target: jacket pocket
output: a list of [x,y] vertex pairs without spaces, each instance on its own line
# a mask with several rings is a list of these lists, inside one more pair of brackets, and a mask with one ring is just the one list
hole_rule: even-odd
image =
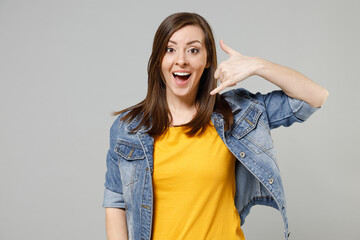
[[271,137],[270,130],[267,119],[263,112],[254,106],[246,110],[246,111],[233,126],[232,135],[242,142],[243,144],[256,154],[267,153],[270,157],[274,158],[273,152],[268,150],[273,149],[273,142]]
[[122,184],[126,186],[131,185],[137,181],[138,181],[140,172],[139,167],[140,163],[138,162],[145,158],[145,155],[141,145],[136,144],[122,140],[118,140],[114,150],[119,156],[119,167],[121,178]]
[[[250,106],[243,114],[243,112],[239,112],[239,113],[234,115],[234,119],[235,121],[232,127],[231,133],[235,138],[240,139],[242,138],[250,132],[255,129],[256,126],[260,116],[263,112],[254,106]],[[241,116],[236,116],[239,115]]]

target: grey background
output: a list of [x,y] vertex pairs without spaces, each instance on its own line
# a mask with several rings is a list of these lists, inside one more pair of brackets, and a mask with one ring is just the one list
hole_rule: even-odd
[[[359,72],[359,46],[360,0],[336,1],[297,1],[293,0],[275,1],[199,1],[185,0],[173,2],[167,1],[130,1],[70,0],[56,1],[34,0],[0,0],[0,191],[0,240],[29,239],[105,239],[104,211],[101,207],[109,129],[113,119],[110,113],[136,103],[145,97],[147,85],[146,67],[155,31],[162,20],[171,13],[182,11],[197,12],[204,16],[212,26],[217,40],[223,39],[233,48],[248,56],[258,56],[298,70],[329,90],[330,96],[324,106],[305,123],[275,130],[273,134],[287,196],[291,239],[334,239],[360,240],[359,175],[359,116],[358,106]],[[243,228],[247,239],[283,239],[283,226],[280,214],[274,208],[254,207]],[[258,77],[252,77],[238,85],[253,91],[266,92],[277,88]],[[219,62],[228,58],[218,47]]]

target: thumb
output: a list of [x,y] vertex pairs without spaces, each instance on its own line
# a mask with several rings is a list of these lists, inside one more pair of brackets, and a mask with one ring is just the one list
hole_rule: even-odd
[[231,56],[235,53],[237,52],[231,48],[227,45],[225,43],[223,40],[220,40],[220,45],[223,51],[224,51]]

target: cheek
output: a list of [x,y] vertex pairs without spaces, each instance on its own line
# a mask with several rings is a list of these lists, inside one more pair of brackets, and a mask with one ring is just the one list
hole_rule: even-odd
[[161,66],[161,71],[164,76],[165,74],[165,67],[163,63]]
[[171,59],[168,57],[164,57],[161,64],[161,69],[164,75],[165,75],[167,71],[168,73],[172,65],[171,63]]
[[198,61],[195,67],[197,71],[201,72],[205,69],[206,65],[206,59],[205,61],[201,60],[202,61]]
[[203,70],[205,67],[206,69],[207,59],[206,55],[202,55],[200,59],[197,61],[197,66],[195,67],[199,70]]
[[161,67],[163,68],[167,65],[168,59],[166,55],[164,55],[161,61]]
[[166,76],[167,70],[168,69],[165,61],[163,61],[161,65],[161,69],[163,76]]

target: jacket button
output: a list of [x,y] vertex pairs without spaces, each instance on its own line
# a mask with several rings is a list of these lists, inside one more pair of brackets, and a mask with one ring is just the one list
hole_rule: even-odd
[[243,152],[241,152],[240,155],[241,158],[243,158],[247,155]]
[[270,184],[273,184],[274,180],[273,178],[270,178],[269,181]]

